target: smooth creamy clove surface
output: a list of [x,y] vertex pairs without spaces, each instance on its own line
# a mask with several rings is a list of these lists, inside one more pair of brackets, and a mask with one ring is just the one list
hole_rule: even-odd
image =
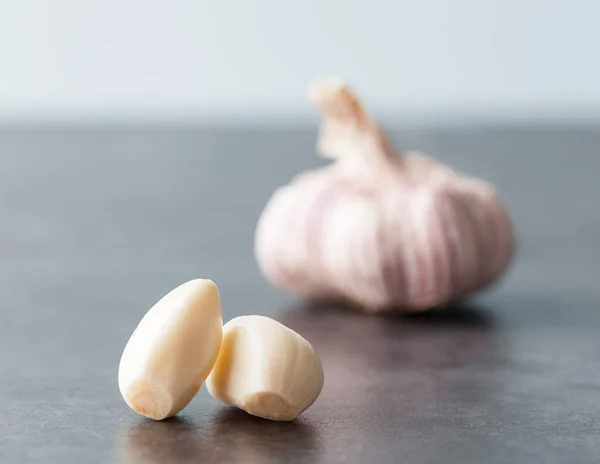
[[118,379],[120,391],[127,404],[138,413],[156,420],[164,419],[178,413],[191,401],[202,385],[216,361],[222,343],[222,319],[219,293],[216,285],[210,280],[198,279],[184,283],[166,295],[147,312],[131,336],[123,352],[119,368]]
[[347,301],[373,312],[390,309],[409,311],[424,310],[459,299],[496,281],[510,264],[515,248],[510,218],[490,184],[458,173],[421,152],[396,154],[386,137],[355,96],[338,78],[317,80],[310,87],[310,98],[324,115],[318,147],[321,154],[336,161],[324,168],[302,173],[274,193],[259,220],[255,238],[255,253],[262,272],[268,280],[289,292],[308,299]]
[[206,383],[209,393],[215,398],[227,404],[236,406],[253,415],[272,420],[283,421],[292,420],[305,410],[316,400],[323,386],[324,376],[321,361],[310,343],[298,334],[275,320],[262,316],[243,316],[230,320],[224,327],[223,344],[217,361]]

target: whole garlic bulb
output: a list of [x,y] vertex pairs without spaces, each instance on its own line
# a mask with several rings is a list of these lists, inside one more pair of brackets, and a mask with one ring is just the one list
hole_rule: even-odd
[[274,193],[259,220],[255,238],[255,253],[262,272],[269,281],[295,295],[314,300],[347,301],[372,312],[388,309],[411,311],[423,310],[459,299],[476,290],[484,288],[500,277],[510,264],[514,251],[514,240],[510,218],[490,185],[483,181],[460,174],[422,153],[402,153],[397,155],[383,133],[352,92],[337,77],[317,80],[310,87],[309,96],[324,115],[317,148],[322,156],[336,160],[326,167],[301,174]]

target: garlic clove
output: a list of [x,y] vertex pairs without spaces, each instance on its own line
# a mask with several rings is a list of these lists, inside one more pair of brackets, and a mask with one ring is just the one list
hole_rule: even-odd
[[252,415],[278,421],[291,421],[313,404],[323,388],[324,375],[320,359],[309,342],[291,329],[268,317],[254,315],[238,317],[228,322],[223,329],[223,344],[216,363],[207,380],[207,389],[213,397],[224,403],[236,406]]
[[210,280],[196,279],[180,285],[165,296],[146,313],[131,336],[123,352],[118,371],[118,380],[120,391],[127,404],[136,412],[152,419],[159,420],[175,415],[189,403],[201,387],[217,359],[222,340],[222,321],[220,299],[217,286]]

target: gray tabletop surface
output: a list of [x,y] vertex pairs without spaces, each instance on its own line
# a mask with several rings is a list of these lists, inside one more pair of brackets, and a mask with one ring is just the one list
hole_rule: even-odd
[[[269,127],[205,128],[3,129],[0,137],[0,463],[293,463],[583,463],[600,461],[600,127],[517,126],[489,127],[394,127],[392,138],[400,148],[428,151],[455,168],[486,178],[496,184],[514,219],[520,244],[518,259],[500,284],[451,310],[413,317],[367,317],[335,307],[314,307],[284,294],[263,281],[252,254],[255,223],[271,192],[298,171],[324,164],[314,153],[316,127]],[[268,422],[216,403],[203,389],[182,414],[160,423],[139,417],[124,404],[117,387],[117,369],[121,351],[140,318],[161,296],[184,281],[199,277],[211,278],[220,286],[225,321],[240,314],[268,314],[302,333],[320,352],[326,375],[325,388],[316,403],[293,423]]]

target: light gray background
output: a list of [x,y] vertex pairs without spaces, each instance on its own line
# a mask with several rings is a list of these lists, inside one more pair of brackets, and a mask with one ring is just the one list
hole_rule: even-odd
[[597,118],[600,113],[600,63],[598,58],[600,3],[592,0],[382,0],[226,1],[174,0],[167,2],[140,0],[3,0],[0,4],[0,121],[171,120],[286,121],[313,117],[304,97],[308,80],[323,73],[342,75],[362,93],[381,116],[444,120],[513,119],[526,118]]

